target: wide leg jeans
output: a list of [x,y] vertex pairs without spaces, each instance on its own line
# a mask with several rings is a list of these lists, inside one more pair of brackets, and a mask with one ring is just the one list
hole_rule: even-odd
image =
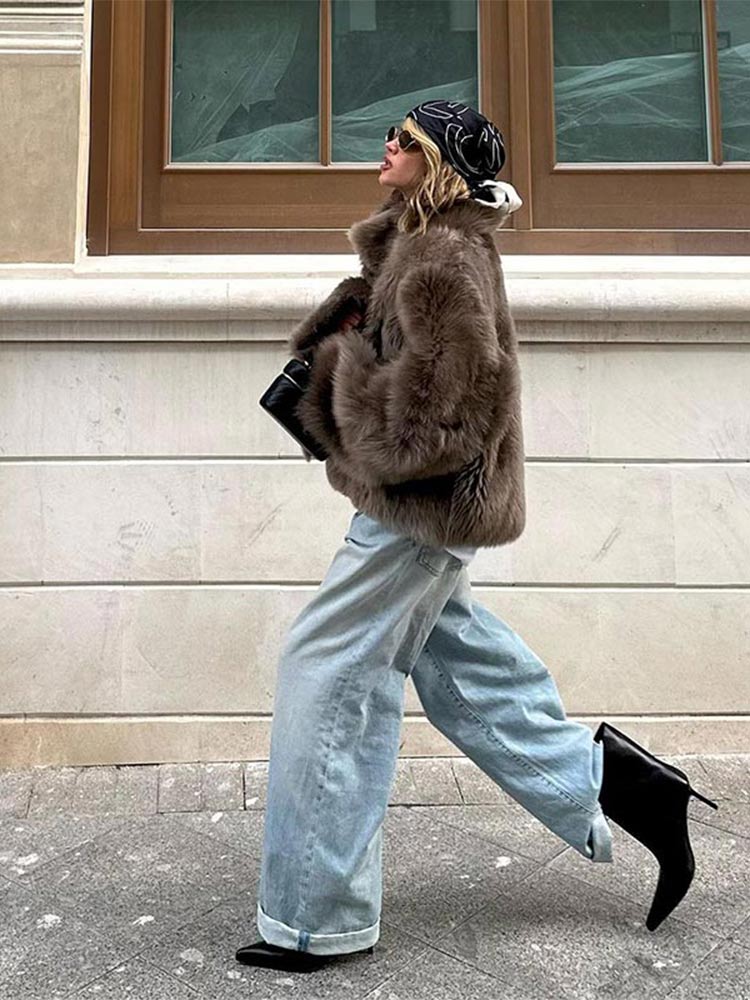
[[395,774],[403,714],[406,677],[411,676],[427,718],[512,797],[567,843],[592,861],[612,861],[612,834],[598,802],[603,770],[602,748],[588,727],[567,718],[555,683],[544,664],[509,626],[473,600],[467,570],[455,555],[387,529],[381,522],[357,511],[318,591],[293,622],[286,637],[277,672],[257,918],[259,933],[269,943],[321,955],[362,950],[379,940],[382,891],[382,826]]

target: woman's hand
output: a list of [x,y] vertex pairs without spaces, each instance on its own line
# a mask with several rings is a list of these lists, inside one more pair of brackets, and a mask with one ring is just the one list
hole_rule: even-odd
[[[371,288],[370,284],[361,275],[344,279],[328,295],[323,302],[293,328],[287,340],[288,352],[294,357],[300,359],[313,353],[319,344],[331,334],[341,329],[342,317],[348,321],[351,313],[350,323],[361,321],[361,317],[366,314]],[[351,325],[347,325],[346,329],[351,329]]]
[[361,326],[363,319],[362,313],[358,310],[352,308],[342,320],[341,329],[344,333]]
[[323,338],[313,347],[304,352],[306,359],[311,364],[315,364],[315,359],[321,351],[324,343],[328,343],[335,338],[337,334],[346,334],[353,330],[358,330],[361,326],[363,319],[363,314],[358,310],[352,307],[339,322],[338,326]]

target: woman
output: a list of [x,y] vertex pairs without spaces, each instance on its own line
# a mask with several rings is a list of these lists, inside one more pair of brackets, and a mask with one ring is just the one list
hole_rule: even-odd
[[523,450],[517,344],[493,236],[500,220],[521,204],[512,186],[493,180],[505,161],[501,134],[485,117],[462,103],[437,100],[419,104],[387,137],[379,184],[393,189],[385,203],[347,234],[362,260],[362,276],[347,279],[291,334],[290,353],[313,358],[311,381],[298,412],[307,430],[327,448],[326,475],[333,488],[347,495],[357,507],[344,541],[314,598],[292,624],[281,657],[276,688],[257,923],[262,940],[238,950],[239,962],[287,970],[312,971],[341,954],[372,950],[380,931],[382,825],[396,768],[406,677],[411,675],[428,719],[503,789],[581,854],[595,862],[612,861],[609,816],[657,855],[661,873],[646,925],[653,931],[686,894],[694,869],[686,825],[687,800],[694,792],[683,772],[657,759],[605,722],[593,737],[589,727],[567,719],[554,681],[544,665],[511,628],[473,600],[466,567],[478,546],[499,546],[520,537],[525,521]]

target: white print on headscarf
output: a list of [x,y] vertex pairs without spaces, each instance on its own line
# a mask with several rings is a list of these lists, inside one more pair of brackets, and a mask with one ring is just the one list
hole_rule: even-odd
[[498,128],[483,115],[463,102],[455,101],[433,100],[422,103],[411,109],[408,113],[427,133],[438,146],[442,155],[467,182],[472,189],[481,179],[491,179],[501,170],[505,160],[505,154],[502,136]]
[[499,172],[504,160],[502,147],[497,131],[492,129],[488,123],[477,132],[469,132],[463,124],[450,122],[446,127],[444,139],[449,151],[449,160],[458,168],[460,173],[480,177]]

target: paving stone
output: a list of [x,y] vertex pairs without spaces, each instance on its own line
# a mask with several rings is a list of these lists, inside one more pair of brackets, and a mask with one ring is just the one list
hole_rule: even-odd
[[159,764],[158,803],[158,812],[162,813],[199,811],[202,807],[203,783],[203,765],[194,763]]
[[151,945],[139,956],[158,966],[197,990],[201,996],[215,1000],[256,996],[265,1000],[288,997],[316,1000],[339,997],[356,998],[363,997],[414,958],[426,951],[426,946],[414,936],[381,922],[381,936],[373,955],[352,955],[339,958],[329,966],[308,976],[250,967],[236,961],[235,952],[241,946],[259,939],[255,919],[256,895],[249,889],[224,902],[205,914]]
[[117,799],[116,792],[119,776],[116,768],[107,766],[82,768],[77,776],[76,782],[71,794],[70,811],[78,815],[109,815],[117,813]]
[[452,760],[452,768],[457,782],[459,786],[463,802],[473,805],[492,804],[498,804],[504,802],[508,797],[498,785],[471,760],[462,758]]
[[[724,936],[750,915],[750,841],[697,823],[689,823],[690,840],[695,858],[696,872],[688,893],[672,913],[682,921],[706,928]],[[645,919],[655,891],[658,877],[658,864],[654,856],[613,822],[613,863],[593,863],[574,851],[566,851],[549,863],[551,868],[584,880],[600,889],[628,897],[638,905]]]
[[468,966],[463,962],[435,950],[429,949],[369,994],[366,1000],[457,1000],[516,1000],[517,995],[512,987],[507,986],[496,978]]
[[118,813],[130,815],[155,815],[158,810],[158,786],[159,770],[157,765],[128,765],[117,767],[118,779],[116,791],[116,808]]
[[750,953],[744,948],[730,941],[722,944],[707,956],[689,976],[680,983],[674,991],[669,993],[669,1000],[750,1000]]
[[30,800],[33,781],[32,774],[28,771],[0,771],[0,816],[8,815],[22,817],[26,816]]
[[33,785],[28,815],[32,817],[40,817],[53,814],[88,815],[127,815],[156,813],[158,766],[91,766],[93,767],[36,769],[22,773],[25,779]]
[[100,1000],[139,1000],[196,1000],[197,994],[192,990],[167,973],[140,958],[136,957],[122,963],[87,986],[69,996],[79,998],[100,998]]
[[675,760],[678,766],[687,773],[696,790],[717,802],[719,809],[715,811],[692,796],[689,801],[688,817],[706,825],[750,839],[750,755],[703,755],[683,761]]
[[[652,855],[612,823],[614,864],[593,864],[568,847],[465,758],[399,759],[392,798],[415,804],[389,808],[385,825],[382,935],[374,956],[352,956],[309,978],[241,966],[234,958],[236,947],[258,937],[254,922],[267,790],[267,762],[33,769],[0,773],[0,1000],[54,1000],[61,996],[186,1000],[190,995],[212,1000],[239,996],[413,1000],[491,997],[495,1000],[650,1000],[750,1000],[750,755],[665,756],[687,773],[697,790],[720,802],[718,813],[692,798],[690,831],[698,869],[692,888],[675,912],[652,934],[644,925],[659,870]],[[496,795],[493,804],[459,805]]]
[[388,811],[384,826],[384,901],[383,918],[430,943],[436,934],[453,926],[488,903],[507,885],[525,879],[539,864],[445,824],[437,824],[429,817],[432,810],[395,807]]
[[212,763],[205,765],[203,773],[203,810],[214,812],[240,810],[244,809],[244,800],[243,767],[241,763]]
[[750,950],[750,918],[749,918],[733,929],[729,936],[734,942]]
[[419,802],[419,793],[417,789],[414,775],[411,766],[411,759],[398,759],[396,765],[396,771],[389,798],[389,805],[411,805]]
[[110,832],[83,845],[30,876],[33,883],[102,933],[118,940],[144,944],[197,915],[208,910],[254,881],[254,876],[247,863],[247,856],[191,830],[172,816],[130,818]]
[[264,809],[267,801],[268,767],[268,762],[245,762],[244,767],[245,801],[245,809]]
[[689,818],[710,826],[750,838],[750,755],[725,754],[721,755],[685,755],[679,756],[661,755],[666,762],[674,764],[685,773],[695,790],[717,802],[719,809],[714,810],[693,797],[689,798],[688,811]]
[[677,921],[663,924],[655,933],[646,929],[640,907],[578,880],[556,873],[549,866],[538,870],[520,883],[511,884],[483,910],[446,935],[434,939],[432,945],[500,979],[514,1000],[637,1000],[662,997],[721,940],[716,935]]
[[47,864],[57,859],[95,837],[112,831],[126,820],[115,817],[80,817],[64,814],[53,813],[39,818],[20,818],[6,817],[0,818],[0,874],[12,881],[23,884]]
[[37,768],[32,772],[33,784],[28,813],[29,818],[36,818],[56,814],[70,813],[73,796],[78,775],[81,769],[69,767],[53,768]]
[[676,763],[688,776],[692,785],[697,791],[718,802],[726,801],[750,803],[750,755],[723,754],[721,755],[702,755],[686,758],[669,758],[670,762]]
[[429,759],[408,758],[397,761],[396,774],[388,804],[396,805],[461,804],[462,798],[451,765],[451,760],[447,758]]
[[719,803],[719,810],[713,810],[703,804],[691,802],[688,813],[690,819],[699,823],[730,834],[750,840],[750,803],[738,802],[724,800]]
[[265,814],[260,810],[225,812],[172,814],[176,822],[196,832],[209,837],[218,842],[248,855],[245,863],[257,867],[261,859]]
[[417,790],[420,794],[422,802],[426,804],[461,804],[463,800],[453,770],[451,758],[428,759],[424,758],[417,758],[412,760],[411,767]]
[[4,918],[0,921],[0,999],[5,1000],[53,1000],[64,997],[129,956],[133,949],[124,941],[108,940],[86,921],[63,907],[47,893],[8,883],[0,883],[0,910]]
[[428,812],[431,819],[488,841],[508,850],[543,863],[567,849],[568,845],[514,800],[507,797],[502,804],[489,806],[433,806],[423,807]]

